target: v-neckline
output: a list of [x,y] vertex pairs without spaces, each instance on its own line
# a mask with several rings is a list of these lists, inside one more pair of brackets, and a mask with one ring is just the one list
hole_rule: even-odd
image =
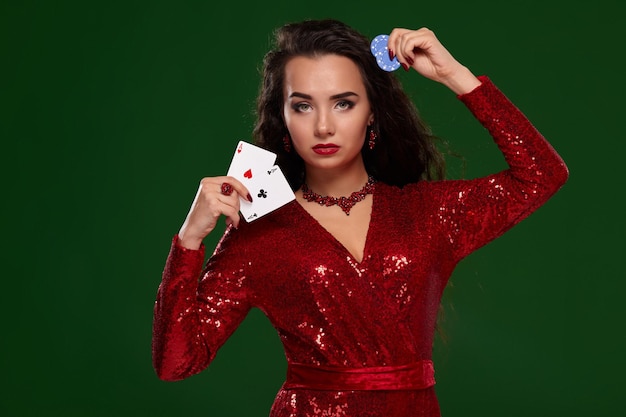
[[361,265],[367,260],[369,252],[369,247],[371,242],[376,218],[377,198],[377,187],[374,187],[374,191],[372,193],[372,205],[364,244],[362,254],[362,259],[358,260],[352,252],[350,252],[344,244],[327,229],[314,217],[295,199],[293,204],[297,205],[297,210],[299,210],[310,220],[308,221],[332,242],[337,246],[357,265]]

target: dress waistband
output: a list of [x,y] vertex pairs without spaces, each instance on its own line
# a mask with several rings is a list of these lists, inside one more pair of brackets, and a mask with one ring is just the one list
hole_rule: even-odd
[[422,360],[413,363],[397,366],[350,368],[333,367],[309,365],[296,363],[288,363],[287,374],[287,379],[282,388],[286,389],[306,389],[339,391],[362,390],[418,390],[428,388],[435,384],[433,362],[429,360]]

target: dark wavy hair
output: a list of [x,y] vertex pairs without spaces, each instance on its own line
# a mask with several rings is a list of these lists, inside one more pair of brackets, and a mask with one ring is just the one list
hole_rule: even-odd
[[284,99],[283,90],[286,62],[297,56],[314,57],[332,54],[343,56],[352,60],[359,68],[373,113],[375,123],[372,127],[378,136],[375,148],[370,151],[366,140],[362,152],[367,172],[379,181],[401,187],[409,183],[425,180],[443,179],[445,175],[445,160],[436,145],[437,139],[419,116],[418,110],[404,91],[395,75],[379,68],[370,50],[370,41],[363,35],[342,22],[332,19],[322,19],[286,24],[275,31],[275,46],[263,57],[262,80],[256,104],[256,124],[253,131],[254,143],[277,154],[277,161],[294,191],[304,182],[304,163],[295,151],[287,152],[284,148],[283,139],[288,132],[282,116]]

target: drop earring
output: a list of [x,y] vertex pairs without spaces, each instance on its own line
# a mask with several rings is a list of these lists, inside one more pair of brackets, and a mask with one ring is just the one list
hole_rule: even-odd
[[283,137],[283,142],[284,148],[287,153],[291,152],[291,140],[288,133]]
[[370,150],[373,150],[376,144],[376,141],[378,137],[374,130],[375,129],[371,126],[369,126],[369,136],[368,145]]

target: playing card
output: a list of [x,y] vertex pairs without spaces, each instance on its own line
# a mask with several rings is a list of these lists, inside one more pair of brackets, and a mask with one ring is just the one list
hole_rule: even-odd
[[241,200],[240,210],[245,220],[249,222],[253,221],[271,212],[295,199],[295,196],[291,188],[284,175],[278,166],[274,165],[261,173],[251,184],[249,190],[253,199],[252,203],[245,200]]
[[267,170],[273,166],[276,159],[276,154],[247,142],[243,141],[239,141],[234,153],[227,175],[235,178],[242,182],[246,187],[253,182],[256,182],[257,175],[261,175],[263,171]]
[[244,198],[240,198],[240,210],[244,218],[248,221],[253,221],[295,199],[295,196],[282,172],[278,166],[274,165],[276,154],[244,141],[240,141],[237,146],[227,174],[228,176],[232,176],[242,182],[250,192],[253,200],[252,204]]

